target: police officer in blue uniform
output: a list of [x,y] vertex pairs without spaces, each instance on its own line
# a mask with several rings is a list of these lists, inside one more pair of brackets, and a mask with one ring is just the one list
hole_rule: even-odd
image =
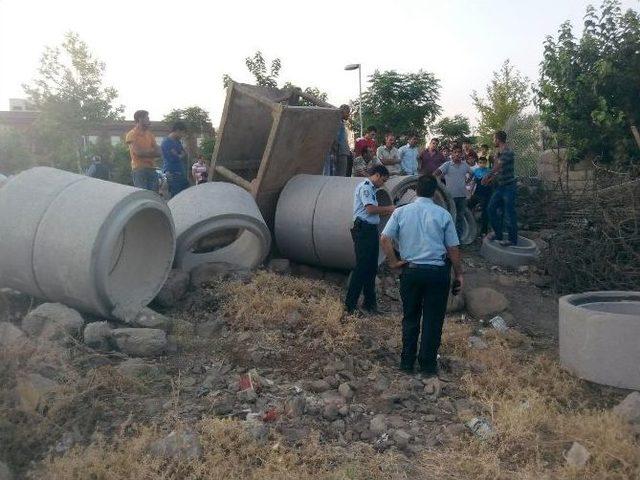
[[354,224],[351,232],[354,244],[356,257],[356,265],[351,276],[346,296],[345,305],[347,313],[354,313],[361,293],[364,293],[363,307],[367,312],[376,313],[377,309],[375,287],[375,281],[378,265],[379,239],[378,226],[380,222],[380,215],[390,215],[394,210],[395,206],[379,206],[376,197],[376,189],[381,187],[389,179],[389,172],[384,165],[375,165],[369,170],[370,176],[357,186],[354,193]]
[[[407,372],[413,372],[420,336],[420,349],[417,356],[420,372],[427,377],[438,377],[437,358],[450,287],[450,270],[452,265],[455,276],[453,293],[458,294],[463,284],[460,253],[458,247],[459,241],[451,214],[445,209],[435,204],[432,199],[437,187],[437,179],[430,174],[419,177],[416,201],[397,209],[391,216],[382,233],[381,243],[391,269],[402,268],[400,290],[403,307],[402,333],[403,341],[400,368]],[[397,258],[394,247],[398,247],[401,259]]]

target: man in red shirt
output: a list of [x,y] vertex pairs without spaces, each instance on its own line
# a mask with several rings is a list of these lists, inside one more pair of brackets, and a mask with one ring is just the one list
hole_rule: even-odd
[[366,129],[364,136],[357,139],[355,143],[354,153],[356,157],[362,156],[363,147],[368,147],[370,152],[376,152],[377,148],[377,144],[376,139],[377,130],[375,126],[371,126]]
[[432,138],[427,149],[426,149],[419,155],[420,175],[429,174],[433,174],[446,160],[442,153],[438,150],[439,142],[439,138]]

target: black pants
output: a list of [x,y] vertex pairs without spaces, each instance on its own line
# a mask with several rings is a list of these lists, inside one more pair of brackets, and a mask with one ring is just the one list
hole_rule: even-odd
[[401,358],[401,367],[410,369],[414,366],[420,332],[420,321],[422,317],[422,328],[418,358],[420,370],[428,374],[437,373],[437,355],[441,340],[442,329],[448,300],[450,281],[450,266],[435,266],[424,268],[405,268],[401,276],[400,290],[403,306],[403,321],[402,325],[403,343]]
[[481,208],[480,233],[485,235],[488,231],[489,221],[488,211],[488,207],[489,201],[491,197],[492,191],[491,189],[487,190],[484,190],[480,192],[477,190],[469,200],[468,203],[468,208],[472,210],[479,204]]
[[345,305],[348,312],[355,310],[361,292],[365,293],[363,307],[368,310],[376,310],[376,304],[375,279],[377,273],[379,249],[379,239],[377,226],[360,221],[356,221],[351,232],[354,244],[356,259],[356,265],[351,276],[346,296]]

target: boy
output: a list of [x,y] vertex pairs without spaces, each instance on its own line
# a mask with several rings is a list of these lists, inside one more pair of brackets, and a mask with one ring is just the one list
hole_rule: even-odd
[[486,156],[482,156],[478,158],[477,167],[472,174],[472,179],[475,184],[475,190],[468,203],[468,207],[472,210],[479,204],[481,209],[480,233],[485,236],[488,232],[488,226],[489,222],[488,215],[488,204],[492,194],[493,188],[491,184],[483,185],[482,183],[482,179],[489,174],[490,170]]

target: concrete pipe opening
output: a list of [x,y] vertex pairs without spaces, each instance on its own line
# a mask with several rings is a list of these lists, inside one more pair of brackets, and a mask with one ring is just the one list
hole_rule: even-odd
[[593,382],[617,387],[640,390],[640,325],[640,292],[610,291],[589,292],[561,297],[559,301],[559,333],[560,359],[563,367],[582,378]]
[[171,267],[175,242],[173,225],[168,208],[155,193],[45,167],[36,167],[13,177],[0,191],[0,222],[3,226],[3,238],[0,244],[0,281],[3,285],[42,298],[106,317],[128,318],[136,314],[153,299],[164,283]]
[[[514,268],[521,266],[533,264],[537,262],[540,255],[539,248],[535,242],[525,237],[518,236],[518,244],[515,246],[502,247],[498,242],[487,237],[483,240],[480,251],[481,255],[487,260],[495,265]],[[502,238],[508,238],[506,232]]]
[[240,187],[225,182],[210,182],[185,190],[168,202],[176,224],[177,242],[175,266],[187,271],[206,263],[228,263],[244,268],[252,269],[261,264],[269,252],[271,237],[267,227],[252,196]]

